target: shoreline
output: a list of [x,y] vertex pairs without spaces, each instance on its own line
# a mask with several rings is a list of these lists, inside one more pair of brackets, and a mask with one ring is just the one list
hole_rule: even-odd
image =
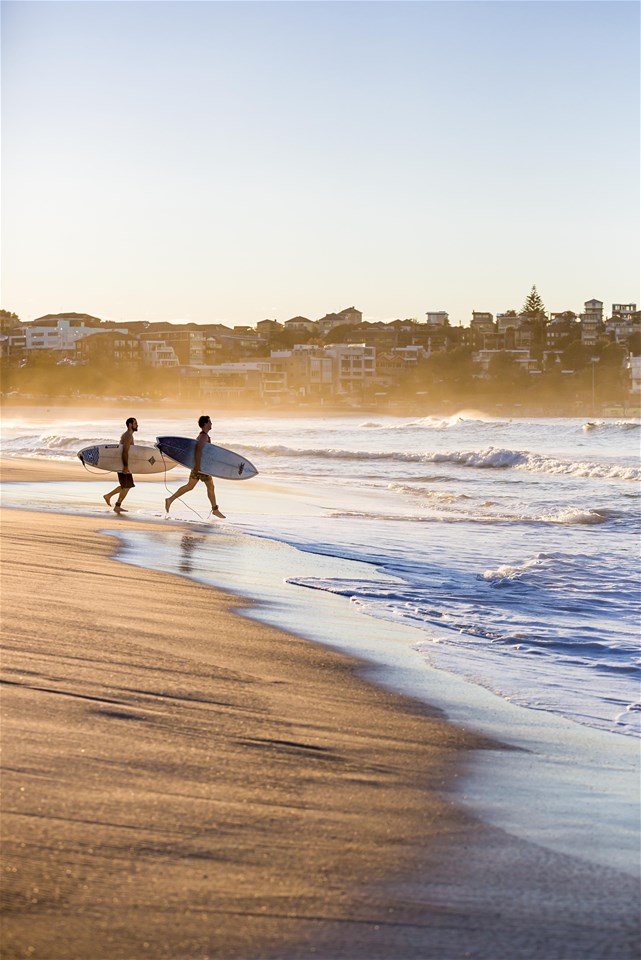
[[[451,789],[472,752],[490,744],[432,715],[426,706],[365,681],[359,660],[233,613],[250,605],[238,596],[174,576],[116,563],[114,539],[94,532],[111,521],[10,510],[2,514],[10,548],[36,572],[35,600],[54,604],[46,630],[71,628],[87,638],[86,611],[101,612],[99,599],[66,590],[64,603],[41,588],[43,568],[79,581],[93,576],[102,604],[143,582],[147,593],[133,596],[135,628],[132,633],[124,611],[110,609],[109,625],[100,624],[104,642],[75,658],[72,639],[57,631],[53,648],[36,635],[43,625],[10,564],[9,623],[34,622],[28,653],[42,669],[27,673],[20,689],[9,685],[3,709],[18,710],[15,764],[4,777],[21,813],[13,813],[10,844],[27,886],[44,884],[23,872],[45,870],[44,885],[52,881],[36,845],[25,855],[13,830],[62,837],[56,853],[56,881],[67,887],[57,857],[78,853],[101,890],[108,881],[104,858],[114,848],[142,902],[126,906],[127,923],[106,894],[99,900],[63,901],[80,915],[63,913],[64,936],[79,944],[78,960],[95,956],[96,932],[115,928],[103,957],[130,959],[134,935],[142,956],[409,957],[460,958],[470,949],[487,958],[599,957],[599,930],[620,945],[617,957],[635,956],[636,938],[630,905],[634,882],[618,872],[545,851],[486,825],[458,807]],[[69,952],[27,952],[10,931],[60,930],[59,905],[38,897],[32,907],[26,894],[5,923],[5,956],[70,957]],[[217,735],[224,728],[224,800],[210,772],[221,767],[200,742],[204,730]],[[224,654],[209,645],[191,606],[199,613],[213,605],[222,625]],[[79,802],[110,816],[94,817],[101,839],[83,833],[68,810]],[[158,633],[168,597],[179,597],[189,610],[187,630],[175,618]],[[151,654],[181,665],[180,697],[158,684],[174,685],[173,671],[146,663]],[[130,770],[131,730],[143,730],[142,773]],[[90,756],[79,765],[64,748],[70,737],[91,742]],[[497,897],[510,897],[514,882],[525,883],[533,902],[498,903]],[[235,844],[241,835],[244,862],[230,893],[227,871],[235,872]],[[186,746],[191,791],[175,791]],[[227,693],[209,721],[210,683]],[[176,807],[189,818],[189,835],[176,838]],[[222,883],[226,910],[219,913],[211,883]],[[134,815],[127,791],[140,796],[146,816]],[[174,915],[178,903],[186,918],[177,945]],[[141,877],[164,892],[155,901],[139,883]],[[47,550],[60,550],[68,563],[51,566]],[[222,834],[212,806],[221,805],[227,828]],[[144,946],[151,923],[156,931],[155,952]],[[207,939],[183,940],[208,924]],[[35,819],[23,816],[28,797],[37,809]],[[37,673],[47,674],[47,690],[30,679]],[[531,937],[539,936],[542,953],[531,953]],[[43,746],[37,735],[45,730],[55,735]],[[203,808],[212,812],[208,828],[200,820]],[[539,930],[542,912],[550,920],[545,934]],[[54,710],[48,706],[54,692],[63,692]],[[97,728],[108,730],[113,743],[105,743]],[[25,648],[18,644],[12,651],[21,661]],[[239,913],[250,928],[238,932]],[[236,722],[249,731],[238,740]],[[21,735],[26,721],[29,751]],[[589,902],[598,890],[600,908]],[[146,529],[135,520],[126,529]],[[269,802],[260,794],[269,783]],[[130,635],[119,640],[118,625]],[[160,745],[155,731],[170,739]],[[580,918],[586,933],[575,933]],[[194,700],[192,683],[203,695]]]
[[[471,413],[490,419],[562,419],[605,420],[636,419],[641,418],[641,408],[635,401],[625,404],[610,404],[599,410],[568,408],[552,410],[544,405],[533,404],[526,408],[486,402],[479,398],[460,402],[452,401],[429,405],[400,400],[384,406],[366,403],[359,405],[332,403],[322,404],[314,403],[291,405],[277,405],[267,408],[261,403],[249,403],[245,405],[216,407],[216,417],[250,417],[254,419],[268,419],[279,416],[294,419],[316,416],[339,418],[373,415],[396,417],[450,418],[465,413]],[[81,397],[2,397],[2,407],[12,411],[23,409],[31,412],[37,408],[66,410],[70,409],[95,410],[104,415],[105,411],[111,411],[120,418],[124,411],[137,410],[146,412],[166,409],[166,402],[170,403],[173,410],[184,412],[193,420],[195,411],[211,409],[215,401],[195,397],[190,399],[174,398],[157,399],[132,397],[130,401],[113,398]],[[616,408],[621,412],[608,412]]]

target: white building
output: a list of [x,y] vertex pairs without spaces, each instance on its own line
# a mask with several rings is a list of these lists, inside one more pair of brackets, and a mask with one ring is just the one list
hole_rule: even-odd
[[623,304],[617,303],[612,303],[612,317],[613,321],[615,318],[632,322],[637,312],[637,305],[634,303]]
[[424,359],[429,356],[429,352],[420,345],[410,345],[408,346],[391,348],[391,353],[396,356],[401,357],[407,364],[416,365],[420,359]]
[[101,331],[94,326],[88,325],[83,318],[67,316],[57,316],[59,317],[44,318],[29,325],[24,326],[23,331],[25,338],[27,351],[40,349],[73,351],[78,340],[87,335],[99,332],[111,332],[128,333],[127,328],[109,328],[109,331]]
[[172,347],[166,344],[164,340],[141,340],[143,363],[148,366],[155,368],[171,368],[179,366],[180,362],[175,352]]
[[580,315],[581,333],[581,340],[584,344],[589,345],[596,343],[602,327],[603,317],[603,302],[593,299],[585,302],[584,307],[584,312]]
[[538,372],[538,362],[530,357],[530,351],[525,349],[507,350],[499,350],[485,349],[479,351],[473,355],[473,360],[480,365],[482,375],[488,374],[492,358],[500,354],[507,355],[525,372]]
[[376,347],[360,344],[336,344],[325,348],[325,353],[333,358],[334,364],[334,380],[338,394],[348,394],[360,390],[367,381],[371,381],[376,375]]
[[630,391],[633,396],[641,396],[641,356],[629,356],[630,382]]

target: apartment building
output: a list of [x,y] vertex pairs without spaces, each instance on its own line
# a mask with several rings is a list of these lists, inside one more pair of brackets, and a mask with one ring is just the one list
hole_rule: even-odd
[[183,328],[167,325],[161,329],[157,329],[152,332],[145,332],[140,335],[142,340],[149,340],[154,341],[163,340],[167,347],[172,348],[178,360],[180,365],[201,365],[205,363],[206,333],[203,329]]
[[479,364],[482,376],[488,375],[490,367],[493,357],[506,354],[526,372],[538,371],[538,365],[537,361],[531,358],[529,350],[525,349],[514,349],[512,350],[481,350],[474,354],[473,360]]
[[337,344],[325,347],[325,353],[334,360],[334,381],[337,394],[350,394],[361,391],[368,381],[373,381],[376,373],[376,348],[362,343],[360,344]]
[[580,314],[581,336],[581,340],[584,344],[589,345],[595,344],[602,330],[603,318],[603,302],[592,299],[584,303],[584,312]]
[[143,359],[142,343],[139,337],[122,331],[94,331],[89,332],[76,343],[75,351],[77,359],[107,365],[140,364]]
[[426,314],[426,322],[428,326],[443,327],[449,326],[449,314],[445,311],[428,311]]
[[515,315],[507,313],[498,313],[496,319],[496,328],[499,333],[505,333],[509,328],[516,329],[521,326],[524,319],[521,315]]
[[[98,318],[93,318],[70,315],[47,315],[23,327],[21,332],[24,336],[26,350],[48,350],[74,352],[76,344],[80,339],[87,335],[105,331],[97,331],[97,326],[100,322]],[[118,328],[121,333],[127,333],[126,328]]]
[[614,303],[612,306],[612,319],[616,318],[623,320],[633,321],[636,317],[638,312],[637,309],[637,305],[634,303],[623,304],[619,303]]
[[290,396],[301,399],[318,398],[327,398],[334,392],[334,362],[332,357],[327,354],[326,349],[315,345],[301,344],[296,346],[290,351],[272,351],[271,358],[274,362],[282,362],[287,373],[287,385]]
[[172,347],[167,345],[164,340],[160,340],[141,339],[142,357],[142,361],[144,365],[154,368],[160,368],[165,369],[178,367],[180,362],[175,352]]

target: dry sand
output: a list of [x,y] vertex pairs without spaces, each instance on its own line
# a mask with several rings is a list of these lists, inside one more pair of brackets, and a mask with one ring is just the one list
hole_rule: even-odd
[[[127,566],[113,559],[113,539],[95,533],[96,520],[14,510],[2,511],[3,700],[2,713],[3,958],[102,960],[150,958],[379,958],[457,960],[470,956],[495,960],[636,957],[636,884],[624,875],[539,848],[479,823],[456,807],[451,790],[469,750],[484,748],[483,742],[408,699],[378,689],[359,678],[356,661],[242,617],[240,600],[178,577]],[[10,479],[36,477],[31,467],[10,473]]]

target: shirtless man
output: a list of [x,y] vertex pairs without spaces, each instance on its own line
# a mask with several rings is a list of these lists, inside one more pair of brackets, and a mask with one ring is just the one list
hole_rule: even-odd
[[213,480],[211,476],[200,472],[201,459],[204,446],[211,442],[208,435],[212,427],[212,422],[209,416],[203,415],[198,420],[200,431],[196,443],[194,466],[190,473],[189,480],[165,501],[165,509],[168,514],[173,501],[194,488],[199,480],[204,482],[211,506],[212,514],[219,518],[225,518],[217,506]]
[[115,495],[119,495],[113,510],[118,514],[129,512],[122,507],[122,503],[129,491],[135,486],[128,462],[129,448],[134,444],[134,434],[138,429],[138,424],[135,418],[131,417],[126,420],[127,431],[121,436],[120,442],[122,450],[123,471],[118,473],[119,486],[109,493],[104,495],[104,499],[109,507],[111,504],[111,500]]

